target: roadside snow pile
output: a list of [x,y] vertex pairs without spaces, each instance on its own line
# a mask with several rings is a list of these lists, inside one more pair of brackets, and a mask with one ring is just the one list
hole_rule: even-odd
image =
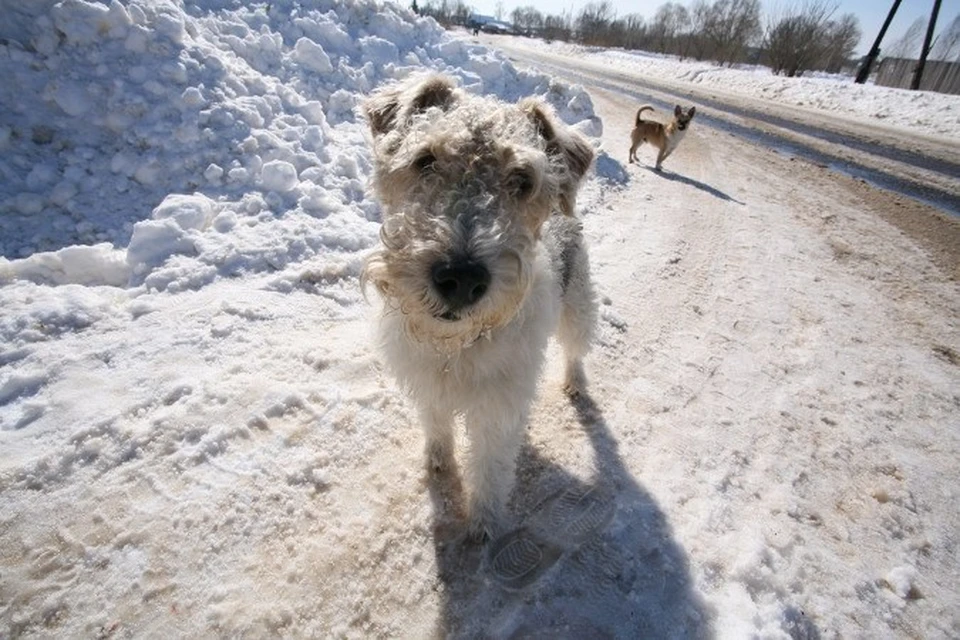
[[830,112],[880,125],[897,127],[930,136],[947,136],[960,140],[960,107],[955,96],[926,91],[920,92],[878,86],[855,84],[849,76],[818,74],[796,78],[776,76],[767,67],[743,65],[733,68],[721,67],[709,62],[690,60],[680,61],[675,57],[637,51],[608,50],[561,43],[546,44],[542,41],[524,38],[513,38],[512,44],[576,57],[607,68],[626,69],[674,86],[695,85],[712,92],[774,102],[813,110]]
[[[305,3],[286,0],[257,5],[229,2],[135,0],[130,3],[69,0],[17,4],[7,25],[0,28],[0,72],[7,80],[0,89],[5,118],[0,128],[0,255],[11,260],[76,244],[129,246],[124,260],[99,247],[38,258],[30,262],[0,263],[0,278],[16,277],[61,284],[72,280],[92,285],[89,264],[102,260],[103,284],[147,284],[150,288],[196,287],[217,276],[279,269],[323,252],[354,255],[377,239],[378,206],[364,195],[369,162],[357,105],[376,85],[426,67],[450,72],[470,91],[496,94],[511,100],[530,94],[544,94],[566,120],[591,122],[592,106],[585,93],[551,83],[547,77],[518,72],[483,49],[447,37],[432,20],[420,19],[400,6],[361,1]],[[115,267],[122,261],[130,269],[126,279]]]

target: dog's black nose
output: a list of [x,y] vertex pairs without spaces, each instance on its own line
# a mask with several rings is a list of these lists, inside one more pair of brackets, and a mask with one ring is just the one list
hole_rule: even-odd
[[486,267],[481,263],[469,260],[457,260],[450,262],[438,262],[431,268],[431,275],[434,286],[437,292],[453,311],[472,305],[481,299],[488,290],[491,278],[490,274]]

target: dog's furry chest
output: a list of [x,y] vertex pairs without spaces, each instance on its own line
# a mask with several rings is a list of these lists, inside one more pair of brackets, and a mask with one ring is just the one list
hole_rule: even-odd
[[679,144],[686,134],[686,129],[673,128],[675,129],[666,136],[666,145],[669,151],[673,151]]
[[468,345],[451,353],[445,353],[428,343],[409,339],[403,335],[402,320],[396,312],[384,315],[381,325],[381,335],[387,362],[403,386],[415,395],[433,397],[435,405],[447,406],[453,411],[462,411],[477,395],[477,389],[496,389],[499,385],[526,384],[532,379],[534,385],[543,360],[546,343],[559,322],[562,272],[556,268],[559,258],[555,251],[541,251],[535,262],[535,272],[529,293],[514,318],[505,325],[491,329]]

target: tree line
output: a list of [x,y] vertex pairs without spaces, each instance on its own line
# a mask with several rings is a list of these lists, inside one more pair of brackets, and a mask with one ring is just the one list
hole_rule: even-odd
[[[806,72],[819,70],[836,73],[856,66],[854,52],[862,34],[857,17],[850,13],[838,15],[838,3],[825,0],[807,0],[783,7],[765,16],[761,12],[760,0],[694,0],[686,5],[679,2],[665,2],[649,20],[638,14],[618,15],[608,0],[599,0],[587,4],[577,13],[545,14],[531,6],[520,6],[504,17],[502,1],[497,4],[498,19],[509,19],[518,33],[541,37],[548,41],[557,40],[607,48],[616,47],[676,55],[681,59],[709,60],[721,65],[741,63],[766,64],[778,75],[799,76]],[[428,0],[418,7],[414,1],[414,10],[433,17],[444,26],[459,25],[468,26],[473,10],[461,0]],[[951,52],[960,42],[953,34],[960,31],[959,15],[945,32],[941,48]]]

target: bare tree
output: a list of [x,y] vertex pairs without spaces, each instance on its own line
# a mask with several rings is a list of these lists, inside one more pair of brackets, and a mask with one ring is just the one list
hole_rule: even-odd
[[675,39],[674,49],[681,61],[690,56],[693,50],[695,42],[695,26],[693,10],[694,6],[689,9],[682,7],[683,11],[678,20],[678,27]]
[[498,0],[495,6],[495,16],[498,21],[502,21],[505,12],[504,5],[502,0]]
[[457,0],[452,4],[451,21],[454,25],[465,26],[470,22],[470,18],[473,12],[471,7],[467,5],[461,0]]
[[774,73],[778,75],[782,73],[790,77],[798,76],[818,65],[826,48],[828,22],[837,5],[828,5],[827,0],[807,0],[803,5],[787,10],[787,16],[770,18],[764,40],[765,52]]
[[515,27],[519,32],[527,34],[539,33],[543,29],[544,23],[544,17],[534,6],[516,7],[511,14],[511,18]]
[[958,14],[938,36],[930,55],[930,59],[949,61],[955,59],[960,63],[960,14]]
[[643,47],[647,38],[647,29],[643,16],[638,14],[629,14],[623,18],[624,30],[623,42],[620,45],[627,49],[639,49]]
[[915,20],[899,39],[893,43],[886,53],[887,57],[904,58],[916,58],[919,54],[922,39],[926,25],[926,18],[920,17]]
[[837,7],[836,0],[795,0],[802,3],[768,21],[766,31],[761,28],[760,0],[693,0],[689,8],[676,1],[668,1],[659,7],[653,19],[648,24],[641,15],[633,14],[618,19],[610,0],[594,0],[582,8],[574,20],[567,16],[541,15],[532,7],[519,7],[511,13],[515,25],[523,31],[538,32],[547,40],[570,40],[572,36],[583,45],[643,49],[694,57],[699,60],[712,59],[723,66],[744,61],[750,46],[764,44],[767,58],[778,74],[799,75],[810,69],[825,69],[836,72],[841,70],[851,57],[860,37],[859,23],[854,15],[848,14],[835,20],[831,18]]
[[746,48],[756,42],[762,35],[760,23],[760,0],[716,0],[707,13],[704,28],[704,34],[712,51],[710,55],[721,65],[730,65],[743,59]]
[[618,18],[609,0],[590,2],[581,9],[575,20],[565,14],[561,16],[550,15],[542,16],[542,37],[549,42],[556,39],[569,41],[572,37],[579,43],[593,46],[618,47],[637,49],[647,46],[645,25],[643,17],[633,13],[622,18]]
[[648,34],[653,40],[657,51],[663,53],[670,51],[676,51],[678,35],[689,28],[690,18],[687,8],[678,3],[668,2],[659,7],[648,30]]
[[668,27],[667,24],[667,16],[671,2],[665,5],[661,5],[658,9],[647,31],[648,36],[650,37],[656,50],[661,53],[665,52]]
[[542,33],[544,40],[548,43],[554,40],[560,40],[569,42],[572,38],[573,29],[571,18],[565,13],[559,16],[549,15],[544,17],[544,24]]
[[420,15],[432,17],[444,27],[449,27],[453,25],[466,25],[472,12],[471,8],[461,0],[429,0],[420,7]]
[[825,45],[818,68],[831,73],[839,73],[846,65],[854,63],[854,54],[861,37],[861,31],[858,18],[853,14],[847,13],[836,20],[828,22],[826,26],[826,35]]
[[690,52],[696,60],[702,60],[707,57],[709,50],[709,41],[707,35],[707,26],[711,18],[712,9],[706,0],[695,0],[689,11],[691,23],[689,38]]
[[615,16],[611,3],[607,0],[603,0],[599,2],[592,2],[583,7],[576,21],[576,29],[578,38],[581,43],[587,45],[610,46],[610,26]]
[[428,0],[420,6],[420,15],[432,17],[442,25],[447,26],[451,23],[450,19],[451,13],[448,0]]

